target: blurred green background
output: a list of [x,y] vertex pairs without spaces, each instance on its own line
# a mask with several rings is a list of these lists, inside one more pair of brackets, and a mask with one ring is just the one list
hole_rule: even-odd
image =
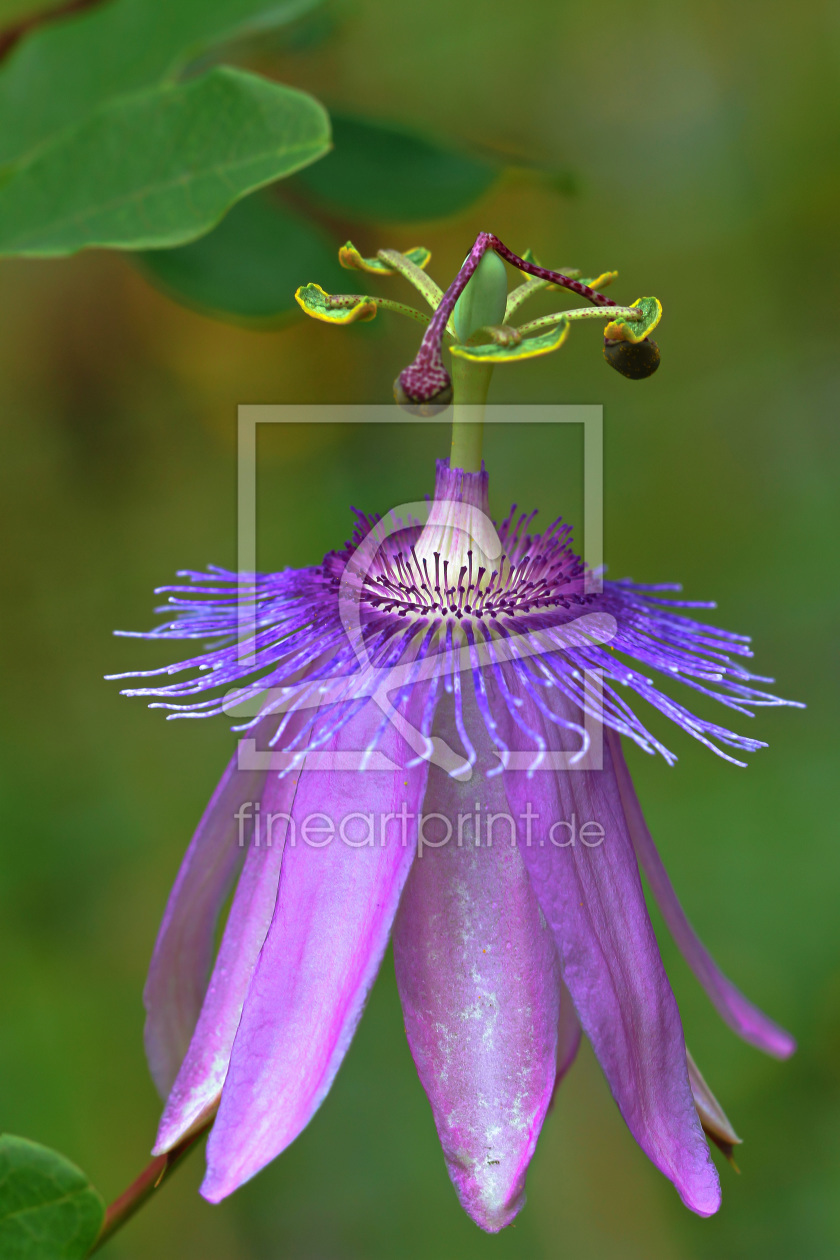
[[[492,400],[604,403],[606,431],[606,554],[612,577],[683,581],[689,597],[718,599],[720,624],[755,635],[757,672],[777,678],[779,694],[807,701],[807,712],[772,710],[735,724],[770,743],[743,772],[657,726],[681,758],[674,770],[641,755],[631,758],[649,821],[692,920],[732,978],[799,1037],[800,1053],[785,1066],[762,1057],[724,1029],[663,931],[659,933],[693,1053],[743,1138],[740,1178],[723,1163],[724,1209],[708,1222],[693,1218],[628,1137],[590,1052],[584,1049],[545,1127],[529,1178],[529,1203],[513,1228],[484,1237],[458,1209],[406,1043],[389,960],[332,1094],[301,1139],[260,1177],[218,1208],[197,1197],[202,1160],[196,1155],[103,1255],[211,1260],[526,1257],[635,1260],[827,1260],[840,1252],[840,977],[837,918],[840,860],[833,793],[837,753],[835,510],[838,172],[837,11],[829,4],[620,2],[472,0],[418,5],[354,0],[327,43],[280,55],[276,73],[331,104],[574,170],[576,195],[510,177],[457,221],[353,230],[360,247],[429,245],[432,275],[447,284],[479,228],[493,230],[518,252],[529,245],[546,264],[619,269],[618,300],[653,292],[663,300],[662,369],[650,382],[629,383],[605,367],[595,327],[578,327],[560,354],[497,370]],[[169,723],[101,680],[104,673],[165,662],[169,648],[111,638],[111,629],[152,626],[153,589],[180,568],[234,563],[237,402],[384,402],[417,341],[415,326],[391,320],[343,331],[301,320],[283,332],[248,332],[188,312],[151,290],[121,256],[92,253],[57,263],[6,263],[0,268],[4,700],[0,877],[0,1127],[57,1147],[79,1163],[110,1200],[142,1169],[160,1109],[143,1060],[141,988],[153,940],[181,854],[234,743],[224,721]],[[311,564],[347,536],[350,503],[379,509],[426,492],[447,434],[436,428],[275,429],[260,436],[260,567]],[[580,520],[580,436],[536,428],[490,431],[486,453],[495,510],[516,502]]]

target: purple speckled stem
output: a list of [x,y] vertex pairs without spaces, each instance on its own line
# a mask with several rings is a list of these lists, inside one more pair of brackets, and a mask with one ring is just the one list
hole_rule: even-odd
[[521,258],[508,249],[498,238],[491,234],[479,234],[471,255],[484,237],[486,244],[481,250],[482,254],[487,246],[492,247],[499,256],[520,270],[558,286],[566,288],[590,300],[597,306],[613,307],[618,304],[582,282],[555,271],[545,268]]
[[446,291],[423,338],[415,359],[400,375],[399,382],[404,392],[414,403],[432,402],[436,396],[449,389],[451,382],[442,360],[442,340],[444,331],[457,301],[476,269],[481,258],[487,249],[492,249],[502,258],[523,272],[567,289],[588,299],[598,306],[615,307],[616,303],[583,283],[563,274],[527,261],[512,252],[492,233],[480,232],[457,276]]

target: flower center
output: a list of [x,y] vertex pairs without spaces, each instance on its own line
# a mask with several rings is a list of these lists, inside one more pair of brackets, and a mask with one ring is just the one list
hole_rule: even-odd
[[401,616],[450,616],[459,621],[466,617],[492,621],[501,615],[514,616],[552,609],[567,609],[582,602],[579,582],[569,580],[583,577],[583,567],[579,562],[569,572],[569,552],[559,547],[560,556],[539,549],[515,559],[503,554],[498,564],[491,569],[485,564],[478,564],[472,549],[467,550],[463,563],[435,549],[430,556],[421,553],[417,544],[389,556],[380,555],[377,573],[368,575],[364,583],[363,599],[371,608]]
[[338,590],[342,621],[347,632],[360,631],[378,662],[423,635],[422,652],[441,641],[462,646],[524,632],[548,630],[574,620],[595,596],[586,593],[586,567],[570,546],[570,528],[557,521],[541,534],[528,533],[536,513],[508,516],[497,528],[487,512],[487,474],[450,470],[447,461],[439,461],[434,499],[429,503],[426,523],[410,522],[419,505],[405,505],[387,519],[362,516],[348,549],[326,557],[322,573]]

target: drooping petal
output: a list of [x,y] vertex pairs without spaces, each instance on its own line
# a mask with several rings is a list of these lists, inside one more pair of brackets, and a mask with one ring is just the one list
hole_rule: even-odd
[[[405,768],[414,755],[390,724],[378,741],[377,750],[395,763],[395,770],[316,770],[304,766],[299,778],[275,911],[247,996],[207,1153],[208,1169],[201,1194],[216,1203],[255,1174],[289,1144],[307,1124],[328,1091],[348,1047],[384,951],[400,895],[414,855],[415,839],[411,820],[422,800],[428,768],[425,762]],[[335,733],[320,754],[366,750],[380,723],[381,711],[370,701]],[[415,687],[408,720],[420,721],[426,689]]]
[[296,773],[283,777],[269,771],[259,805],[258,822],[253,833],[198,1022],[187,1053],[167,1101],[153,1154],[161,1154],[178,1144],[193,1129],[199,1126],[217,1107],[248,988],[274,912],[281,869],[281,862],[298,780]]
[[[523,1206],[525,1177],[555,1085],[560,997],[559,967],[553,937],[539,909],[507,816],[507,803],[500,777],[487,779],[484,772],[494,764],[486,733],[477,745],[478,764],[469,782],[457,781],[435,765],[430,769],[417,859],[411,871],[395,922],[394,949],[397,978],[410,1048],[430,1102],[450,1175],[463,1207],[482,1229],[495,1232],[507,1225]],[[452,745],[458,742],[451,696],[438,709],[448,708],[448,721],[437,721],[434,731]],[[465,719],[477,735],[481,730],[472,696],[464,695]]]
[[648,828],[622,751],[620,738],[615,732],[607,731],[607,737],[629,831],[639,863],[648,881],[671,934],[689,965],[723,1019],[743,1040],[782,1060],[792,1055],[797,1045],[793,1037],[750,1002],[720,970],[690,924],[680,903]]
[[[581,1022],[606,1075],[614,1097],[633,1136],[654,1164],[673,1182],[685,1205],[703,1217],[714,1213],[720,1205],[719,1181],[694,1106],[687,1071],[684,1037],[678,1010],[665,973],[645,903],[633,848],[629,838],[608,747],[604,748],[604,769],[528,772],[508,769],[503,775],[512,812],[524,816],[529,805],[536,815],[531,845],[520,842],[521,851],[543,912],[555,934],[563,975]],[[550,749],[560,748],[557,727],[546,720],[526,695],[520,694],[520,719],[542,732]],[[581,832],[586,823],[599,824],[605,836],[599,844],[597,827]],[[508,723],[512,741],[517,734]]]
[[573,1064],[579,1050],[582,1037],[582,1029],[570,994],[561,979],[560,1015],[557,1038],[557,1069],[550,1107],[554,1105],[559,1087]]
[[[151,1074],[161,1095],[167,1097],[188,1048],[204,999],[213,955],[215,931],[219,913],[246,852],[239,844],[240,823],[236,814],[242,804],[258,800],[266,772],[239,770],[235,754],[227,767],[194,834],[173,887],[155,945],[144,992],[146,1012],[145,1045]],[[247,817],[242,818],[243,831],[247,831]]]
[[561,984],[560,1015],[558,1029],[556,1088],[568,1072],[576,1057],[581,1042],[582,1030],[571,996],[565,986]]

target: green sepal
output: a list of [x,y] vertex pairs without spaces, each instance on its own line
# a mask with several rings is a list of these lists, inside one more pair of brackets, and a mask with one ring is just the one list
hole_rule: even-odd
[[375,318],[377,312],[376,301],[366,297],[351,298],[353,305],[332,305],[337,300],[316,284],[311,283],[296,289],[295,299],[306,314],[315,319],[338,325],[346,325],[359,321],[366,322]]
[[452,355],[474,362],[498,364],[504,362],[509,363],[549,353],[559,348],[566,341],[570,328],[568,321],[563,320],[557,327],[542,335],[523,339],[517,343],[508,345],[488,344],[475,346],[469,345],[453,345],[450,349]]
[[[387,275],[395,274],[394,269],[390,267],[380,258],[364,258],[358,250],[349,239],[339,250],[339,262],[344,269],[357,270],[372,274]],[[427,265],[431,258],[431,252],[423,247],[415,247],[403,252],[403,256],[420,269],[424,269]]]
[[474,331],[466,344],[472,346],[491,342],[496,345],[505,346],[519,345],[523,339],[520,329],[512,325],[505,324],[486,325]]
[[644,319],[636,321],[629,321],[621,316],[607,325],[604,331],[604,336],[610,340],[621,340],[634,344],[645,340],[658,324],[662,314],[662,305],[656,297],[643,297],[630,304],[635,308],[642,309]]

